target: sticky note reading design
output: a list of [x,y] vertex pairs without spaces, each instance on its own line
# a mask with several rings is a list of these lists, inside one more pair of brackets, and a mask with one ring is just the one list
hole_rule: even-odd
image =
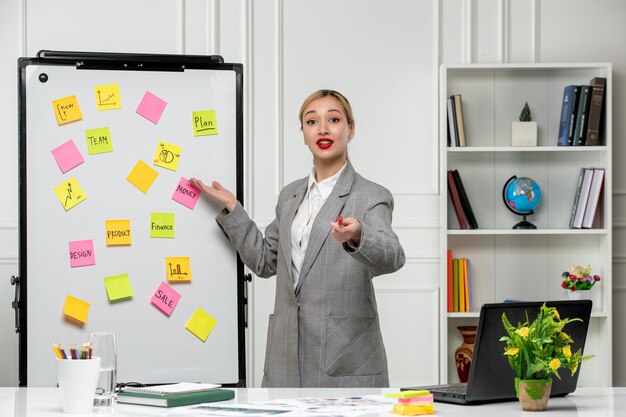
[[127,273],[117,275],[104,278],[104,282],[108,297],[110,301],[113,301],[130,298],[134,295],[132,287]]
[[137,188],[145,194],[149,189],[158,176],[158,172],[151,167],[143,161],[139,160],[127,177],[127,180]]
[[170,282],[177,281],[192,281],[192,275],[190,265],[190,257],[166,257],[166,272],[167,278]]
[[105,220],[106,234],[106,242],[107,246],[129,245],[132,243],[130,223],[130,220],[122,219],[118,220]]
[[175,232],[175,217],[174,213],[166,213],[152,212],[150,215],[150,238],[174,238]]
[[172,199],[193,210],[199,198],[200,194],[200,190],[192,185],[187,179],[181,178],[178,184],[172,197]]
[[217,322],[213,317],[200,308],[197,309],[186,323],[185,328],[201,340],[205,342]]
[[65,124],[82,119],[82,114],[75,95],[53,100],[52,104],[58,125],[62,125]]
[[194,132],[194,136],[218,135],[218,130],[215,112],[215,110],[205,110],[203,111],[194,111],[192,114],[192,123]]
[[113,152],[112,140],[111,138],[110,131],[108,127],[89,129],[85,131],[86,137],[86,141],[89,155],[105,153]]
[[96,101],[96,107],[98,111],[117,109],[119,109],[122,107],[118,84],[109,84],[105,85],[94,86],[94,90]]
[[181,295],[165,282],[162,282],[153,295],[151,299],[152,304],[153,304],[162,311],[168,316],[171,315],[178,302],[181,297]]
[[90,304],[84,301],[74,297],[70,295],[67,295],[66,298],[63,311],[64,314],[85,324],[87,321]]
[[165,101],[153,94],[148,91],[147,90],[135,112],[153,123],[157,125],[167,104]]
[[51,152],[57,164],[63,173],[66,173],[68,171],[84,162],[84,159],[80,152],[76,146],[73,140],[70,140],[52,150]]
[[154,156],[153,164],[161,167],[175,171],[177,170],[179,160],[182,149],[180,146],[174,145],[163,141],[159,141],[156,152]]
[[71,268],[94,265],[96,264],[94,251],[93,244],[93,240],[82,240],[78,241],[71,241],[68,243],[69,249],[69,254],[70,266]]
[[87,197],[81,187],[77,181],[75,177],[73,177],[54,188],[54,192],[66,211],[67,211],[86,199]]

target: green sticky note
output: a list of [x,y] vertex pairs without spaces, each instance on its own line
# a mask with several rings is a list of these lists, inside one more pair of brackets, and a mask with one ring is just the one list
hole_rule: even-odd
[[108,297],[110,301],[113,301],[132,297],[134,295],[128,275],[127,273],[123,274],[112,276],[104,278],[104,281]]
[[192,124],[194,132],[194,136],[218,135],[218,129],[215,112],[214,110],[205,110],[203,111],[194,111],[192,114]]
[[175,217],[174,213],[166,213],[152,212],[150,215],[150,238],[174,238],[175,232],[174,224],[175,222]]
[[103,127],[99,128],[89,129],[85,131],[88,151],[89,155],[111,152],[113,152],[112,142],[109,127]]
[[387,398],[411,398],[429,395],[431,391],[425,390],[408,390],[406,391],[405,391],[389,393],[383,394]]

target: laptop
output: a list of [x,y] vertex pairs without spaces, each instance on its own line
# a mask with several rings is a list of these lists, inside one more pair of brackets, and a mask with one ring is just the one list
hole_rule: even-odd
[[[433,395],[435,401],[466,405],[490,402],[516,400],[514,385],[515,374],[503,353],[505,344],[499,340],[506,332],[502,323],[502,314],[505,313],[511,324],[515,325],[526,321],[526,311],[530,322],[536,317],[543,302],[507,302],[486,304],[481,307],[473,357],[467,384],[452,384],[432,386],[405,387],[401,390],[429,390]],[[592,300],[564,300],[546,302],[547,306],[556,308],[562,318],[580,318],[584,321],[570,323],[564,327],[564,331],[575,341],[571,346],[574,352],[584,348],[592,307]],[[575,391],[582,363],[573,377],[568,369],[559,369],[561,379],[554,376],[551,391],[551,397],[561,397]]]

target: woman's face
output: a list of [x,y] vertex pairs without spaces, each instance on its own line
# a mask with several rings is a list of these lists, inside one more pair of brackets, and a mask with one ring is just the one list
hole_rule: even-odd
[[347,119],[343,105],[334,97],[330,96],[326,96],[312,101],[306,108],[303,113],[302,127],[305,144],[313,154],[315,162],[331,163],[336,162],[344,162],[347,156],[347,148],[348,142],[352,139],[354,132],[354,126],[349,125]]

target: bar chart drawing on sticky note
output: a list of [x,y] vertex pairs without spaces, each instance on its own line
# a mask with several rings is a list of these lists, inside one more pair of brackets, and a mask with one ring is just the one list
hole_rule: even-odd
[[166,268],[167,278],[170,282],[177,281],[192,281],[192,276],[189,257],[166,257]]

